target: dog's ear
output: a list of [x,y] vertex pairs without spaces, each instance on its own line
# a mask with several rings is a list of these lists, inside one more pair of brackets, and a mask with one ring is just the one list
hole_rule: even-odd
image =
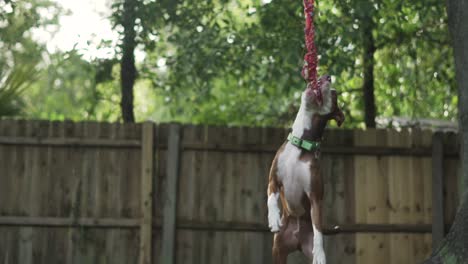
[[345,119],[345,117],[341,109],[339,108],[337,100],[338,96],[336,90],[332,89],[331,92],[332,105],[332,109],[330,119],[334,119],[339,127],[341,126]]

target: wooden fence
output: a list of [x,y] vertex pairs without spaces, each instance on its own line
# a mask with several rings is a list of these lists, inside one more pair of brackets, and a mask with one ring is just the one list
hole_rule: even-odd
[[[287,135],[287,130],[271,128],[239,128],[143,124],[116,124],[2,120],[0,124],[0,264],[86,263],[194,264],[271,263],[272,235],[268,232],[266,220],[266,191],[268,170],[275,152]],[[326,194],[325,200],[326,246],[328,263],[416,263],[430,254],[433,240],[437,241],[454,217],[458,199],[457,182],[457,143],[455,134],[433,134],[427,131],[412,130],[379,130],[341,130],[327,130],[322,157]],[[306,263],[302,256],[291,256],[291,263]],[[430,233],[434,223],[434,238]]]

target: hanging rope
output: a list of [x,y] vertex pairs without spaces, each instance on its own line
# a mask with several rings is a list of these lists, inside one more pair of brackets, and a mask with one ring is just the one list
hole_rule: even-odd
[[302,75],[307,82],[307,86],[313,89],[316,94],[318,99],[322,102],[322,96],[321,91],[318,87],[317,82],[317,70],[318,64],[317,49],[315,45],[315,41],[314,14],[314,0],[303,0],[304,5],[305,23],[305,41],[307,52],[304,58],[304,65],[302,71]]

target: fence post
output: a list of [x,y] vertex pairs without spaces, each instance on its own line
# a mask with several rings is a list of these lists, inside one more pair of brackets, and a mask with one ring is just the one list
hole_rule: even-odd
[[154,146],[153,142],[154,138],[154,125],[150,122],[146,122],[142,124],[141,159],[142,160],[141,167],[141,210],[140,235],[140,243],[139,264],[152,264],[152,219],[153,211],[152,213],[153,189],[153,173],[154,151]]
[[445,233],[444,226],[444,202],[443,193],[444,185],[443,162],[444,155],[443,152],[443,136],[441,132],[437,132],[433,135],[432,142],[432,244],[433,250],[436,249],[443,238]]
[[161,264],[174,264],[174,253],[176,229],[177,199],[177,185],[179,173],[180,143],[180,125],[176,124],[171,124],[169,127],[168,146],[167,163],[167,176],[163,202],[164,200],[162,232],[162,247]]

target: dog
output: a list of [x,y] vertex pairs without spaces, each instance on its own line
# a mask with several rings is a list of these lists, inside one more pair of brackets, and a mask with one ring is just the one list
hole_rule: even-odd
[[[323,180],[320,171],[320,144],[324,130],[329,120],[335,120],[340,127],[344,120],[344,116],[337,103],[337,92],[331,88],[331,77],[326,75],[319,78],[317,82],[319,91],[312,89],[310,85],[303,91],[301,98],[301,104],[287,141],[278,150],[272,164],[269,175],[268,194],[268,218],[270,230],[274,233],[273,250],[273,264],[286,264],[288,255],[297,250],[302,251],[313,264],[327,264],[323,246],[322,216]],[[280,198],[282,206],[282,217],[278,202]]]

